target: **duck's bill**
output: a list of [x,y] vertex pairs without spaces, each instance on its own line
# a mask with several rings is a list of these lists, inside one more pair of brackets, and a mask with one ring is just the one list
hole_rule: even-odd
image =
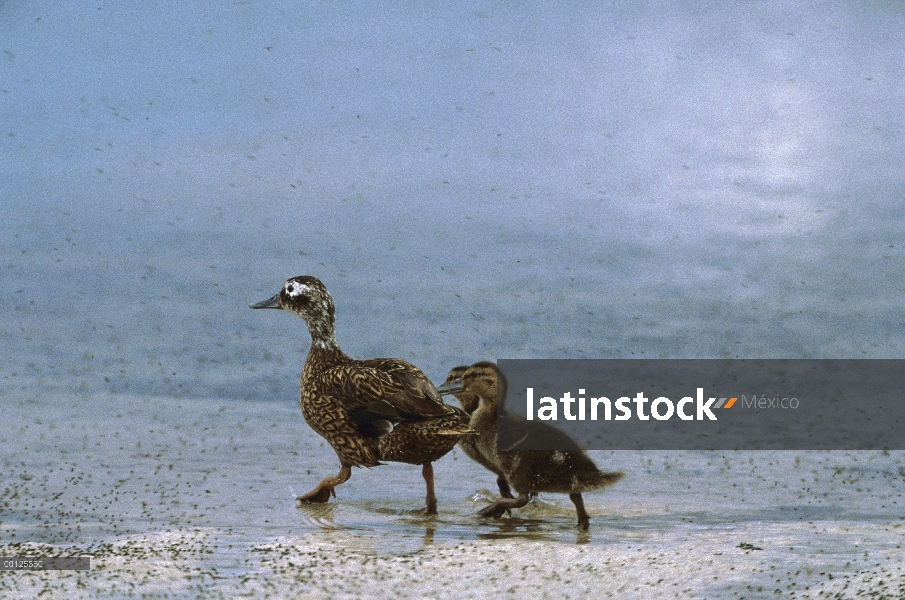
[[448,395],[464,391],[464,385],[461,379],[446,383],[438,387],[438,392],[442,395]]
[[272,297],[266,300],[249,305],[250,309],[281,309],[279,298],[279,294],[277,294]]

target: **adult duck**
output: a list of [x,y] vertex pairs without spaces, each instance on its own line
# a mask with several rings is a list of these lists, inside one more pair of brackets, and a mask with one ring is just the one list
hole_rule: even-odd
[[297,498],[297,502],[327,502],[337,486],[351,478],[351,467],[372,467],[380,465],[382,460],[421,465],[427,489],[425,514],[437,514],[432,463],[450,451],[462,437],[474,432],[468,426],[468,415],[458,408],[444,404],[435,386],[417,367],[403,360],[388,358],[353,360],[340,349],[335,336],[335,310],[332,298],[322,282],[313,276],[300,276],[287,280],[277,295],[249,307],[255,309],[282,309],[306,320],[312,343],[302,369],[300,403],[303,416],[312,429],[327,440],[339,457],[340,469],[336,476],[323,479],[313,490]]

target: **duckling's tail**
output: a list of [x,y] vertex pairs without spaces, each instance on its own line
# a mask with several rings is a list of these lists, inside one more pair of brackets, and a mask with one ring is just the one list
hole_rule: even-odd
[[579,487],[585,490],[598,489],[612,485],[622,479],[625,475],[624,471],[607,472],[597,471],[592,473],[588,473],[583,477]]

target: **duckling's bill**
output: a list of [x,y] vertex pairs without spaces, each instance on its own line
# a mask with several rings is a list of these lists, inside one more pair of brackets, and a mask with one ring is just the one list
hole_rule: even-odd
[[461,392],[465,390],[465,387],[463,383],[462,379],[458,379],[451,382],[449,382],[437,387],[437,391],[442,395],[449,395]]
[[279,293],[266,300],[249,305],[250,309],[282,309],[280,302]]

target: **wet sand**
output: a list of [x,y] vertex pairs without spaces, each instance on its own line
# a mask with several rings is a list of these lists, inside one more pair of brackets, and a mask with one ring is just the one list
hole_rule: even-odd
[[356,472],[329,504],[297,508],[292,498],[338,468],[332,451],[306,427],[295,404],[206,399],[183,399],[105,394],[6,398],[0,441],[4,449],[0,521],[0,554],[18,556],[90,555],[91,572],[0,572],[0,594],[4,597],[205,597],[457,597],[520,596],[538,589],[543,597],[847,597],[863,594],[892,598],[905,596],[905,554],[900,546],[905,529],[900,493],[905,477],[901,452],[594,452],[601,467],[625,469],[628,478],[607,491],[585,495],[592,521],[590,533],[575,531],[573,507],[567,498],[545,494],[510,518],[486,521],[473,514],[493,496],[494,478],[457,451],[435,464],[441,514],[431,518],[417,514],[425,496],[419,468],[396,464]]

